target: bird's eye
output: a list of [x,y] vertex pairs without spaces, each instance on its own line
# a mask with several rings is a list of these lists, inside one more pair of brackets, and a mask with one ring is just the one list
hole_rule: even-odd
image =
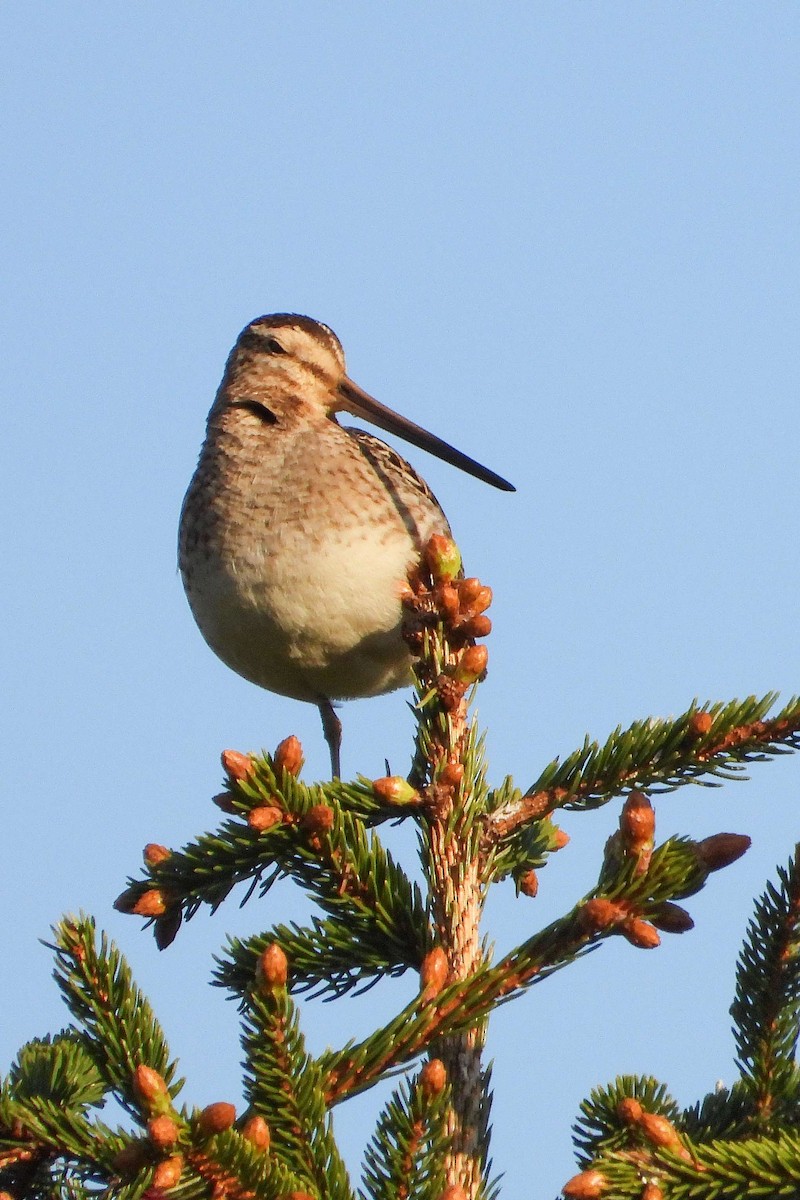
[[279,355],[287,354],[288,352],[278,340],[269,332],[252,327],[245,330],[240,337],[238,345],[256,352]]

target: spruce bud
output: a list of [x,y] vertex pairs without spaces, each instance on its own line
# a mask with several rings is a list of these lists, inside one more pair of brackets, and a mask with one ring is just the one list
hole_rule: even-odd
[[335,812],[328,804],[321,803],[311,807],[304,817],[302,822],[304,829],[313,834],[322,834],[330,832],[335,822]]
[[530,898],[535,898],[538,893],[539,887],[539,882],[537,872],[531,868],[524,871],[517,880],[517,884],[518,892]]
[[617,924],[627,916],[627,910],[618,902],[602,897],[595,897],[585,902],[578,914],[578,919],[582,928],[588,932],[593,933],[606,931]]
[[279,743],[273,757],[274,769],[278,777],[283,770],[294,776],[299,775],[303,762],[303,753],[301,743],[295,735],[290,735]]
[[400,776],[388,776],[374,780],[372,786],[376,798],[383,803],[395,806],[405,806],[418,805],[421,799],[419,793],[410,785],[406,779]]
[[685,1153],[680,1137],[672,1123],[665,1117],[661,1115],[644,1111],[637,1124],[648,1141],[655,1146],[666,1148]]
[[480,680],[487,670],[488,662],[488,647],[474,645],[464,650],[454,670],[454,678],[461,683],[471,684]]
[[710,872],[716,871],[730,865],[744,854],[750,848],[751,840],[748,836],[731,833],[718,833],[695,843],[695,852],[702,863]]
[[625,1124],[634,1124],[639,1121],[644,1111],[640,1102],[635,1097],[625,1097],[618,1103],[616,1111],[619,1118]]
[[159,1191],[168,1191],[178,1183],[181,1177],[183,1166],[183,1158],[179,1155],[175,1155],[158,1163],[154,1170],[152,1182],[153,1188]]
[[450,761],[444,765],[438,777],[437,782],[447,787],[457,788],[461,783],[464,776],[464,767],[462,763],[457,761]]
[[251,773],[253,764],[251,756],[231,749],[222,751],[221,758],[222,766],[230,778],[236,780],[245,780]]
[[198,1124],[200,1131],[207,1136],[212,1136],[232,1127],[236,1118],[236,1111],[234,1105],[226,1102],[215,1102],[204,1108],[199,1115]]
[[657,931],[652,924],[638,917],[628,917],[619,927],[621,933],[633,946],[643,949],[649,949],[658,947],[661,940]]
[[241,1135],[257,1149],[265,1152],[269,1149],[271,1138],[269,1126],[262,1116],[256,1115],[250,1117],[241,1129]]
[[183,916],[181,908],[176,905],[165,914],[157,919],[154,924],[154,939],[159,950],[164,950],[170,945],[176,936],[182,923]]
[[652,852],[655,828],[655,815],[653,807],[647,796],[642,791],[631,791],[623,806],[619,821],[625,852],[634,857],[639,857]]
[[471,617],[458,626],[458,633],[464,637],[476,639],[486,637],[491,633],[492,627],[492,622],[490,618],[482,614]]
[[163,1150],[172,1148],[178,1140],[180,1135],[180,1128],[172,1117],[165,1113],[152,1117],[147,1123],[147,1130],[149,1139],[158,1149]]
[[166,860],[171,856],[171,852],[166,846],[155,843],[149,843],[144,847],[143,858],[146,866],[153,867]]
[[650,914],[650,920],[655,927],[665,932],[673,934],[680,934],[691,930],[694,926],[694,921],[688,912],[681,906],[675,903],[665,901],[658,906],[657,910]]
[[425,548],[424,557],[434,581],[438,583],[456,578],[461,570],[462,561],[460,552],[456,544],[451,538],[441,534],[434,534],[430,538]]
[[444,987],[447,982],[449,974],[449,966],[445,950],[440,946],[434,946],[423,958],[420,969],[421,999],[426,1002],[436,996]]
[[248,811],[246,818],[248,826],[257,833],[264,832],[278,824],[283,820],[283,812],[281,808],[265,805],[258,805]]
[[212,802],[224,812],[232,814],[238,811],[231,793],[227,792],[224,792],[213,795]]
[[419,1074],[419,1084],[423,1092],[428,1098],[441,1093],[447,1082],[447,1073],[444,1063],[439,1058],[433,1058],[426,1063]]
[[126,1144],[113,1156],[112,1163],[114,1169],[124,1175],[135,1174],[151,1161],[152,1149],[145,1139],[137,1139]]
[[141,1063],[134,1071],[132,1081],[134,1094],[144,1109],[155,1115],[166,1112],[171,1111],[171,1099],[167,1085],[162,1075],[153,1068]]
[[258,961],[256,973],[256,980],[264,991],[273,991],[285,987],[288,975],[288,959],[282,948],[276,943],[271,943],[261,954]]
[[148,918],[163,916],[169,906],[166,893],[161,888],[150,888],[142,893],[128,911],[132,914]]
[[713,726],[713,718],[710,712],[704,711],[693,713],[689,721],[689,728],[691,733],[698,739],[703,737],[710,732]]
[[597,1200],[608,1185],[608,1181],[602,1173],[595,1169],[590,1169],[573,1176],[564,1186],[562,1190],[563,1195],[571,1200]]

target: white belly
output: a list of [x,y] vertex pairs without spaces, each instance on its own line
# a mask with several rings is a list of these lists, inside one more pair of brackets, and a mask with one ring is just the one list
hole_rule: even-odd
[[226,562],[218,556],[193,565],[188,597],[196,620],[208,644],[232,669],[262,687],[298,699],[316,701],[321,695],[335,700],[375,695],[403,686],[410,681],[410,657],[400,632],[402,613],[400,594],[416,550],[404,529],[377,541],[372,526],[347,542],[335,539],[307,547],[251,545],[247,554],[240,551]]

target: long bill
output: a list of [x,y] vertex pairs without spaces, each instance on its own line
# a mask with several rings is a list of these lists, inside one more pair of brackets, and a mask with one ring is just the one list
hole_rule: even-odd
[[501,490],[512,492],[516,490],[511,483],[447,443],[373,398],[346,376],[339,385],[342,409],[369,422],[479,479]]

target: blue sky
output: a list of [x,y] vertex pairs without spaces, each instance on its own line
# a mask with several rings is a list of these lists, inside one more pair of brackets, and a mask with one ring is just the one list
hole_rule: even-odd
[[[490,675],[479,696],[493,776],[528,784],[551,757],[641,716],[677,714],[692,700],[800,688],[797,545],[800,13],[793,3],[320,4],[26,5],[10,0],[0,10],[4,241],[0,306],[7,414],[0,452],[7,518],[5,772],[1,1063],[25,1040],[65,1021],[39,939],[64,910],[89,909],[121,945],[159,1012],[197,1103],[240,1098],[236,1012],[205,981],[226,932],[244,933],[306,912],[292,892],[192,921],[167,954],[109,906],[149,840],[179,845],[215,821],[221,748],[270,748],[293,731],[306,747],[308,779],[325,775],[327,758],[314,709],[257,691],[218,663],[195,631],[175,569],[176,520],[226,354],[242,325],[264,311],[302,311],[330,323],[343,340],[351,375],[367,390],[514,480],[518,494],[501,495],[414,450],[408,452],[448,511],[468,567],[495,588]],[[493,1023],[495,1159],[509,1197],[551,1197],[573,1170],[569,1127],[587,1090],[623,1071],[654,1072],[687,1104],[733,1073],[729,1017],[734,960],[755,893],[799,837],[800,761],[755,767],[753,782],[714,791],[691,788],[658,801],[659,836],[735,830],[753,836],[753,851],[690,904],[699,928],[650,954],[610,945],[498,1013]],[[618,804],[563,820],[573,842],[546,871],[535,902],[495,889],[485,932],[505,949],[569,907],[592,883]],[[411,721],[401,694],[345,708],[344,773],[375,775],[407,761]],[[310,1046],[337,1045],[406,1001],[415,984],[406,979],[350,1004],[308,1006]],[[375,1094],[336,1113],[349,1163],[357,1164]]]

